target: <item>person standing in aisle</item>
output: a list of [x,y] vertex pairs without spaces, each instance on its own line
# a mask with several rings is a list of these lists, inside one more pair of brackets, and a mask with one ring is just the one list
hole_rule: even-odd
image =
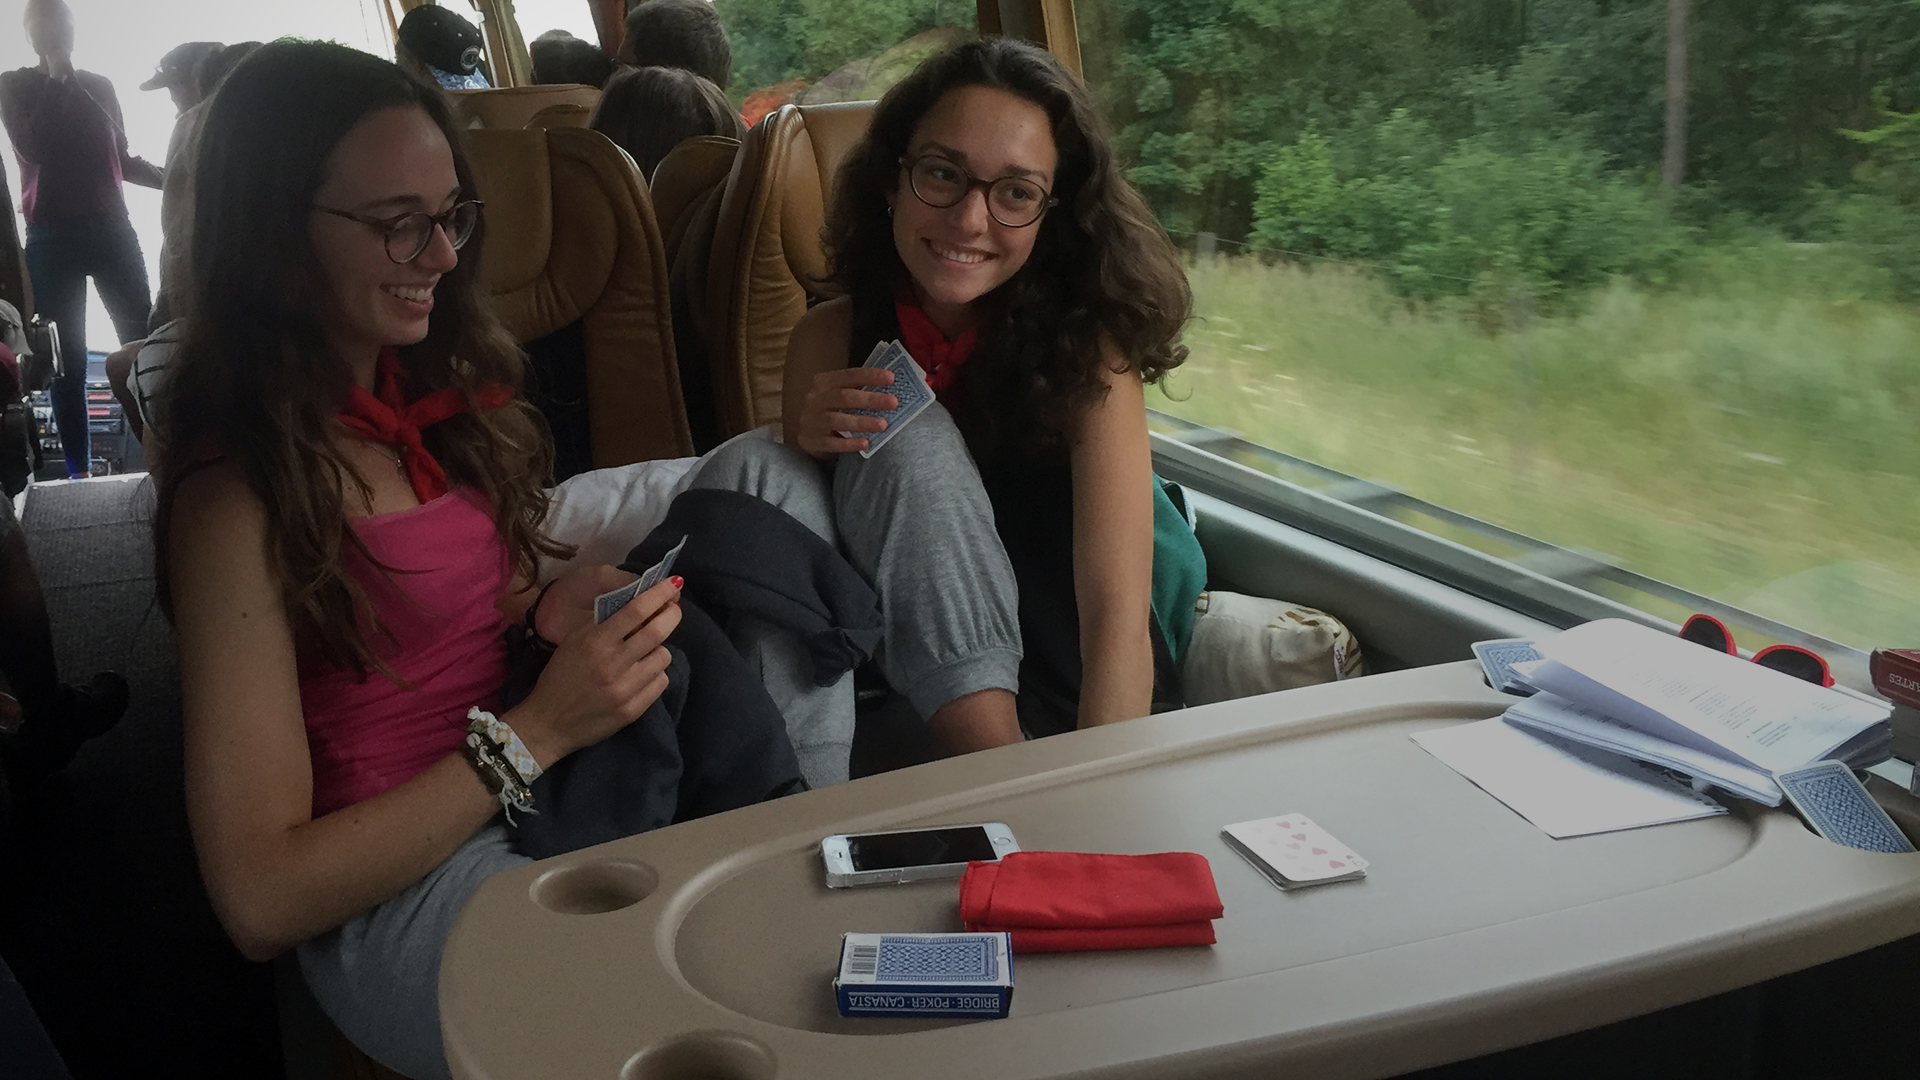
[[40,59],[37,66],[0,73],[0,116],[21,168],[23,215],[27,224],[25,251],[38,312],[59,326],[66,369],[51,389],[53,409],[70,477],[90,476],[90,450],[85,392],[87,349],[85,289],[91,276],[122,341],[137,341],[146,331],[151,302],[145,262],[122,195],[122,180],[157,189],[163,185],[163,170],[129,152],[119,103],[107,78],[73,68],[74,19],[64,0],[28,0],[24,22],[29,41]]

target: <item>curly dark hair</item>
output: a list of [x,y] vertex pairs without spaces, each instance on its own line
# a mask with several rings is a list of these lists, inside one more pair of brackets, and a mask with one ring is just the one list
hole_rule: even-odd
[[[462,192],[475,191],[461,136],[444,95],[382,59],[339,45],[288,39],[259,47],[230,73],[212,103],[196,167],[195,221],[185,315],[187,334],[169,367],[154,428],[161,447],[155,536],[158,596],[170,617],[168,520],[180,483],[214,451],[235,467],[265,509],[267,558],[297,637],[342,666],[389,673],[365,638],[383,630],[345,558],[350,547],[379,566],[348,525],[342,491],[368,488],[333,444],[332,423],[352,384],[349,365],[334,352],[313,298],[324,293],[323,273],[309,243],[307,222],[334,148],[365,117],[384,108],[416,108],[425,112],[448,139]],[[543,419],[518,394],[505,408],[461,413],[427,429],[425,443],[456,485],[470,485],[486,496],[514,569],[531,579],[540,556],[565,552],[539,531],[549,504],[544,486],[554,451]],[[523,386],[522,353],[484,302],[478,274],[486,234],[482,217],[452,270],[439,279],[428,337],[398,350],[402,371],[416,396],[451,386],[472,395],[488,384]]]
[[1048,115],[1059,158],[1053,193],[1060,203],[1042,218],[1031,256],[1022,268],[986,297],[977,357],[961,370],[968,415],[961,422],[974,444],[995,451],[1070,441],[1087,409],[1106,393],[1099,368],[1103,339],[1113,342],[1131,370],[1152,384],[1187,358],[1180,332],[1191,315],[1192,295],[1172,241],[1116,163],[1111,136],[1084,84],[1045,50],[1007,37],[966,43],[926,61],[882,97],[864,140],[851,151],[840,172],[825,231],[833,281],[853,296],[889,295],[908,275],[894,241],[886,200],[902,181],[901,160],[920,121],[944,95],[960,87],[981,86],[1002,90],[1035,104]]

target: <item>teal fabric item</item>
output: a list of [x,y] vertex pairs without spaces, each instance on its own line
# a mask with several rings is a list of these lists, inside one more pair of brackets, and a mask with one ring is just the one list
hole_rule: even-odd
[[1193,634],[1197,598],[1206,587],[1207,577],[1205,555],[1188,521],[1166,493],[1163,481],[1156,474],[1152,477],[1154,506],[1154,543],[1151,606],[1159,624],[1166,634],[1171,655],[1176,664],[1181,660]]

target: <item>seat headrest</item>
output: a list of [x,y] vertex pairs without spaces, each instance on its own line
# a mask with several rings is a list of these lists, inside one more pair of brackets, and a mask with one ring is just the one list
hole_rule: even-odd
[[600,100],[601,93],[598,88],[582,84],[551,84],[451,92],[462,126],[508,130],[525,128],[542,111],[557,105],[575,105],[585,107],[589,116]]
[[692,202],[725,180],[741,145],[739,140],[721,136],[697,136],[680,142],[660,161],[650,179],[649,188],[656,219],[671,251],[677,222]]
[[523,126],[530,129],[563,127],[582,128],[588,127],[594,110],[584,105],[570,102],[561,102],[544,107],[532,116]]
[[537,130],[478,130],[468,133],[468,151],[479,198],[483,201],[487,235],[482,275],[489,291],[497,294],[527,287],[547,269],[552,240],[554,194],[547,131]]
[[772,122],[780,125],[768,154],[772,180],[781,186],[779,220],[780,242],[792,274],[810,294],[833,291],[825,282],[829,268],[821,239],[829,199],[841,163],[865,135],[874,107],[873,102],[851,102],[781,109]]
[[487,235],[481,279],[508,327],[523,343],[571,324],[602,296],[623,245],[640,252],[652,217],[629,159],[600,132],[582,129],[475,130],[467,134],[478,195],[486,204]]
[[693,449],[675,359],[666,260],[644,185],[628,156],[597,130],[556,128],[524,130],[479,130],[466,133],[476,195],[485,202],[486,235],[479,271],[490,306],[510,334],[524,345],[543,342],[539,363],[557,380],[562,370],[584,371],[586,391],[540,404],[552,423],[564,412],[570,438],[590,440],[592,466],[602,468],[650,458],[683,456]]

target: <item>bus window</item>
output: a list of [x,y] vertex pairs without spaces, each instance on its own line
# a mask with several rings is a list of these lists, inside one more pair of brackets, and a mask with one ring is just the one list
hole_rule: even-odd
[[1898,5],[1700,5],[1649,0],[1434,4],[1347,0],[1291,4],[1193,4],[1169,0],[1083,0],[1075,6],[1084,70],[1116,129],[1133,177],[1189,258],[1196,305],[1188,362],[1151,401],[1176,436],[1446,539],[1677,621],[1710,596],[1784,639],[1801,632],[1859,647],[1920,640],[1920,222],[1920,12]]
[[[135,4],[71,3],[75,24],[74,64],[112,81],[132,153],[162,165],[177,113],[165,90],[141,91],[140,84],[151,76],[160,57],[177,44],[194,41],[237,42],[291,36],[333,40],[391,58],[392,50],[383,15],[375,2],[312,2],[308,0],[203,0],[189,4]],[[147,263],[149,284],[157,286],[161,233],[158,191],[127,184],[122,190]],[[0,0],[0,71],[33,66],[38,62],[24,33],[20,33],[26,0]],[[93,351],[110,351],[118,337],[106,310],[90,287],[86,338]],[[23,189],[11,145],[0,147],[11,191],[17,201]]]
[[785,103],[810,104],[876,99],[924,59],[973,34],[978,26],[973,0],[714,0],[714,6],[729,34],[734,66],[729,94],[740,106],[749,125]]
[[598,33],[594,23],[589,0],[514,0],[512,11],[523,42],[531,43],[542,34],[554,30],[564,31],[579,39],[599,44]]

